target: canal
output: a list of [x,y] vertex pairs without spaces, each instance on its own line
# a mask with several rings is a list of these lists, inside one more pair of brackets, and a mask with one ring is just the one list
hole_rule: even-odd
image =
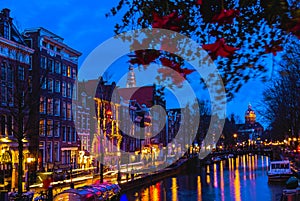
[[193,169],[179,175],[162,180],[150,186],[128,192],[121,196],[121,201],[279,201],[281,196],[282,189],[284,189],[284,185],[276,184],[268,184],[267,169],[269,159],[267,156],[255,155],[244,155],[236,158],[232,158],[216,163]]

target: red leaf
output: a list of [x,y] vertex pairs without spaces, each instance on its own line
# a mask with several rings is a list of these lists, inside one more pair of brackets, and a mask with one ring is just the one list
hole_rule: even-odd
[[153,12],[153,18],[152,27],[155,28],[162,28],[171,30],[176,31],[180,31],[180,26],[179,28],[178,23],[185,17],[181,16],[178,16],[178,14],[176,11],[166,16],[160,17],[157,13]]
[[237,16],[239,15],[239,10],[231,9],[230,10],[222,9],[220,13],[215,15],[212,19],[212,23],[227,24],[231,24],[233,23],[233,19]]
[[202,5],[202,0],[197,0],[196,4],[201,5]]
[[220,38],[222,39],[217,39],[217,41],[215,43],[211,44],[206,44],[202,45],[202,48],[207,51],[209,51],[213,59],[215,59],[217,56],[228,57],[232,56],[235,52],[235,51],[239,49],[239,48],[234,47],[230,46],[228,46],[225,42],[224,38]]

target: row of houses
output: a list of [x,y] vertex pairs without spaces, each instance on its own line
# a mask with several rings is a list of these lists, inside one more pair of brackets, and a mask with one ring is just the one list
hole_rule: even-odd
[[[0,172],[2,184],[8,183],[11,190],[17,186],[18,168],[22,167],[24,171],[24,177],[30,175],[26,182],[33,183],[36,178],[36,172],[42,171],[65,170],[95,166],[100,152],[110,164],[120,163],[120,153],[134,153],[138,154],[160,150],[168,144],[175,135],[177,126],[173,127],[175,122],[180,124],[180,115],[176,112],[168,111],[169,117],[164,113],[149,109],[155,105],[159,105],[163,108],[166,108],[163,89],[155,85],[139,88],[135,86],[135,80],[133,68],[128,69],[128,87],[119,89],[114,82],[109,84],[102,79],[77,82],[78,62],[81,53],[64,43],[64,39],[52,32],[42,27],[30,29],[25,29],[21,34],[16,28],[10,15],[10,10],[5,8],[0,12],[0,56],[1,78],[0,83],[1,87],[0,94]],[[20,154],[24,156],[23,164],[19,165],[18,159]],[[170,118],[170,122],[166,128],[165,123]],[[22,144],[22,154],[20,150],[20,144]],[[90,86],[97,86],[96,90]]]

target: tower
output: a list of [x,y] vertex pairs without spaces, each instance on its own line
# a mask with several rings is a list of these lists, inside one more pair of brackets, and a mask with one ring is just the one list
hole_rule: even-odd
[[129,88],[136,87],[136,79],[133,66],[130,66],[129,69],[128,76],[127,74],[127,79],[126,88]]
[[248,124],[254,124],[256,121],[256,115],[253,109],[252,108],[251,104],[249,102],[248,108],[245,113],[245,123]]

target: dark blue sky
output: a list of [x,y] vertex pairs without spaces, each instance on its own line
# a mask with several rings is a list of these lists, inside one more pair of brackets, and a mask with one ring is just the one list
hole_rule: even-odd
[[[27,28],[39,27],[43,27],[64,38],[64,42],[75,49],[83,53],[79,62],[79,67],[90,52],[105,40],[113,36],[113,27],[116,21],[120,20],[120,16],[108,18],[105,17],[105,13],[109,11],[112,6],[117,4],[118,0],[89,0],[85,1],[79,0],[51,0],[47,1],[35,0],[26,1],[20,0],[0,0],[1,9],[4,8],[9,8],[15,23],[20,31],[22,31]],[[264,85],[257,80],[245,85],[236,96],[234,100],[228,103],[227,112],[228,115],[234,113],[240,116],[242,121],[244,120],[244,112],[246,111],[248,103],[252,103],[254,110],[261,98],[261,95]],[[119,67],[124,65],[123,69],[127,70],[128,64],[125,60],[121,60],[116,63]],[[259,115],[257,120],[260,120]]]

